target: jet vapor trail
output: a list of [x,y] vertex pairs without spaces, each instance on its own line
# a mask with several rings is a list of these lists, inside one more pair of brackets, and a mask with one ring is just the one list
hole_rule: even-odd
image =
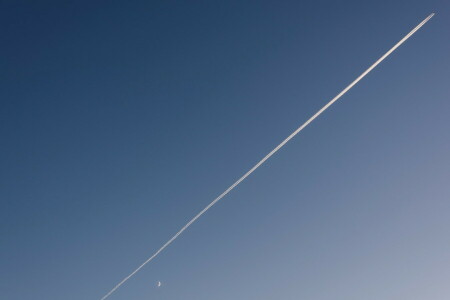
[[176,239],[191,225],[201,216],[251,174],[274,154],[322,113],[347,92],[363,78],[379,64],[418,30],[435,15],[432,13],[420,23],[396,44],[380,58],[358,77],[310,118],[283,141],[233,184],[202,210],[183,227],[158,250],[149,258],[105,295],[100,300],[104,300],[107,298],[113,293],[123,284],[157,256],[159,254]]

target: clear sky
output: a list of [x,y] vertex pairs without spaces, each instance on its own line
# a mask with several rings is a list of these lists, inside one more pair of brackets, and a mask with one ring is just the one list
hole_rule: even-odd
[[154,261],[123,286],[110,299],[256,300],[281,299],[347,300],[450,299],[450,5],[449,1],[14,1],[0,1],[0,299],[62,300],[99,299],[171,237],[177,230],[433,11],[436,16],[359,84],[198,221]]

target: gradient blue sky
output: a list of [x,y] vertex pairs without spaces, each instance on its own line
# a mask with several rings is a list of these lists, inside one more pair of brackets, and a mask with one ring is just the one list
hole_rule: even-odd
[[[98,299],[156,250],[185,223],[337,93],[432,11],[438,14],[393,55],[240,186],[207,213],[160,256],[114,294],[111,299],[201,300],[258,299],[370,300],[411,299],[450,299],[450,2],[444,1],[79,1],[0,1],[0,137],[0,299],[11,300],[34,299],[53,300]],[[156,289],[158,279],[164,286]]]

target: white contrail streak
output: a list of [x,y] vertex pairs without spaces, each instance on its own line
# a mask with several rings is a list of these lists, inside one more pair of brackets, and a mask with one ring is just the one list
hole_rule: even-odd
[[247,172],[227,189],[202,210],[182,228],[158,250],[149,258],[105,295],[100,299],[103,300],[107,298],[123,284],[157,256],[160,253],[176,239],[192,224],[209,209],[226,195],[244,180],[281,148],[329,107],[346,93],[372,70],[409,38],[434,16],[434,13],[432,13],[412,30],[388,51],[365,71],[330,101],[304,123],[269,153]]

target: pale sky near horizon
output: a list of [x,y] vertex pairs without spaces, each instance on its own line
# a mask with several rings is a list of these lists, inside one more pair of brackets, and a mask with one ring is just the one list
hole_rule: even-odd
[[196,214],[433,11],[436,16],[367,77],[191,227],[159,257],[113,294],[110,300],[171,299],[196,300],[211,299],[365,299],[448,299],[450,295],[450,184],[450,4],[446,1],[344,1],[258,1],[193,2],[119,1],[2,1],[0,5],[1,59],[0,122],[0,299],[38,299],[49,300],[99,299],[154,252]]

